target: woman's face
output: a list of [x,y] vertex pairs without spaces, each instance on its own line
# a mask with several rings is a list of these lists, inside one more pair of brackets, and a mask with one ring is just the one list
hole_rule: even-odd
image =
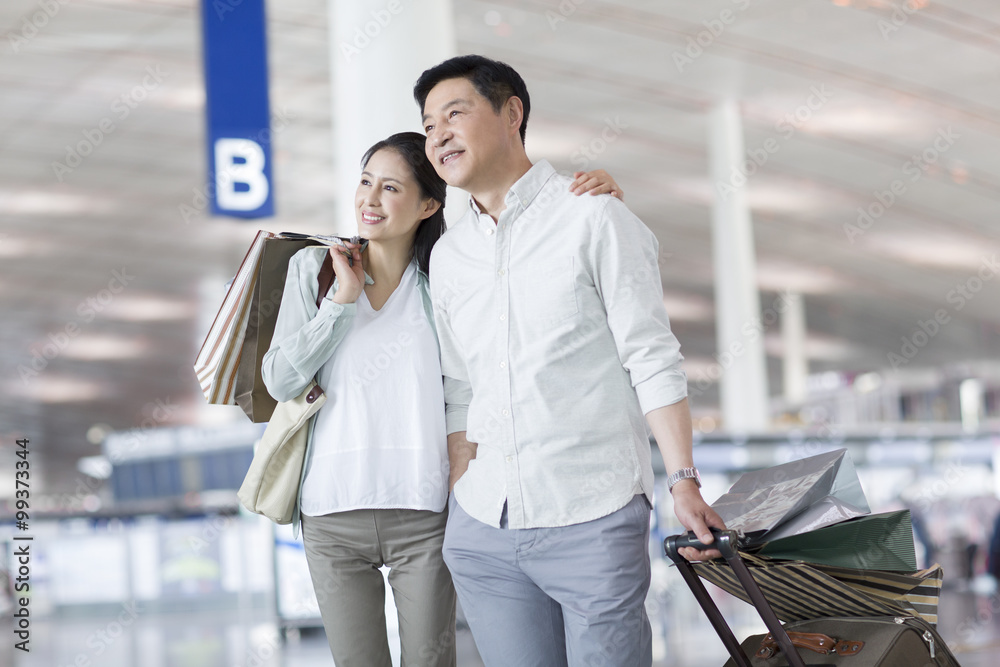
[[420,188],[404,158],[393,149],[385,148],[373,154],[363,169],[356,192],[356,211],[359,233],[364,238],[376,241],[385,241],[408,237],[412,239],[420,222],[434,213],[439,208],[435,200],[422,197]]

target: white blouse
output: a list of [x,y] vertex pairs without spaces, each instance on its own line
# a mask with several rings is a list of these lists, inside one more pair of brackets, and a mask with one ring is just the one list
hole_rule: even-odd
[[333,354],[319,369],[317,380],[329,397],[317,416],[300,499],[302,513],[312,516],[364,508],[399,508],[443,511],[448,493],[448,465],[442,379],[437,339],[424,311],[415,263],[408,266],[399,285],[380,310],[374,310],[363,292],[359,298],[353,320]]

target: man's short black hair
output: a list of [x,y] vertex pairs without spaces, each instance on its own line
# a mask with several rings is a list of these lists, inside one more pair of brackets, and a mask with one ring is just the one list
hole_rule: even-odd
[[507,64],[478,55],[466,55],[452,58],[424,71],[414,85],[414,97],[423,114],[427,96],[436,85],[445,80],[457,78],[464,78],[469,80],[477,92],[489,101],[495,113],[499,113],[509,98],[515,96],[521,100],[523,107],[523,116],[519,131],[523,145],[525,139],[526,127],[530,110],[530,100],[526,86],[521,76]]

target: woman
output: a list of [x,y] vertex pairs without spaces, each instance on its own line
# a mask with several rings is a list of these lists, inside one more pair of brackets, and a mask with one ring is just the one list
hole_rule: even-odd
[[[296,397],[315,376],[329,398],[313,421],[298,505],[307,559],[332,654],[338,667],[382,667],[391,665],[384,617],[385,595],[380,566],[388,566],[398,614],[403,664],[455,666],[455,592],[441,554],[446,518],[448,467],[441,370],[428,289],[427,275],[431,249],[445,229],[443,210],[446,188],[424,153],[424,135],[404,132],[377,143],[364,155],[355,204],[360,236],[369,241],[366,251],[349,243],[350,261],[341,248],[308,247],[291,259],[271,347],[262,361],[262,375],[269,392],[280,402]],[[571,189],[594,194],[617,191],[617,186],[604,171],[577,174]],[[318,273],[329,255],[337,279],[318,307]]]

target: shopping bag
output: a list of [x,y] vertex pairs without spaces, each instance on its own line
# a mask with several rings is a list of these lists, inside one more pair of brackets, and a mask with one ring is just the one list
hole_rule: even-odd
[[812,531],[767,542],[756,554],[776,559],[800,560],[805,562],[850,568],[911,572],[917,569],[912,527],[909,509],[870,515],[855,518]]
[[[269,420],[277,403],[270,395],[263,381],[261,367],[263,357],[270,347],[281,302],[290,259],[300,250],[306,247],[320,245],[326,246],[341,245],[346,241],[361,244],[361,252],[367,247],[367,241],[358,237],[349,238],[323,235],[306,235],[288,232],[284,232],[274,237],[266,239],[261,255],[253,293],[250,303],[246,335],[243,340],[236,378],[236,401],[253,422],[265,422]],[[335,276],[332,263],[328,259],[318,277],[319,283],[317,307],[326,294]]]
[[261,373],[262,360],[270,345],[283,293],[289,262],[292,256],[302,248],[319,243],[311,239],[286,238],[282,236],[266,239],[262,252],[250,306],[246,334],[243,340],[235,386],[236,402],[253,422],[268,422],[278,402],[271,397],[264,385]]
[[763,544],[768,541],[813,530],[857,516],[869,514],[870,510],[855,469],[846,449],[840,449],[788,463],[743,474],[731,488],[712,505],[729,529],[742,533],[741,547]]
[[244,337],[246,332],[253,289],[261,254],[265,240],[276,236],[270,232],[259,230],[245,256],[214,320],[195,360],[194,369],[207,402],[211,404],[235,405],[235,383]]
[[[917,615],[929,623],[936,624],[942,577],[941,567],[937,564],[925,570],[907,573],[852,569],[793,561],[782,561],[740,552],[752,575],[781,621],[794,621],[830,617],[900,616]],[[698,575],[748,603],[750,599],[731,568],[725,561],[719,560],[693,564]]]

